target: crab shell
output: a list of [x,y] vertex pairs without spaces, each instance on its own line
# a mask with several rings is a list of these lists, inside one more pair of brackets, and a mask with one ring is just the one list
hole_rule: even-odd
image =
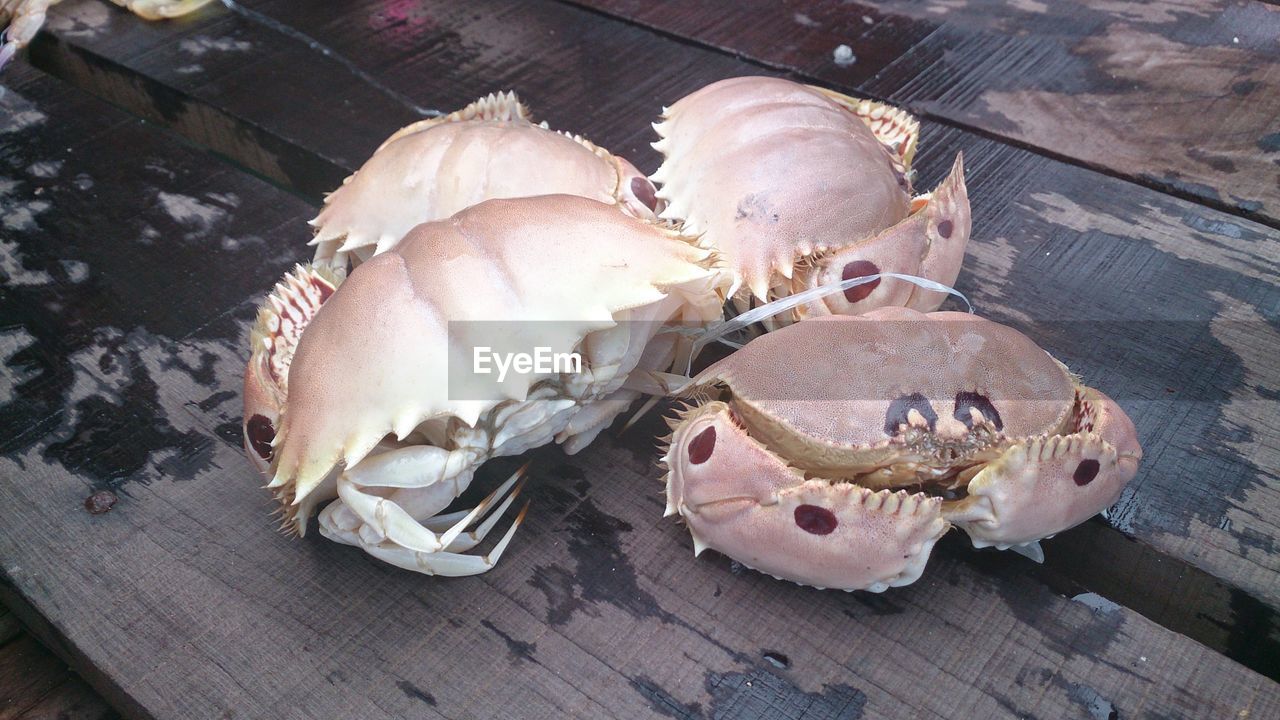
[[[556,353],[579,351],[590,359],[610,350],[600,338],[588,351],[584,346],[625,319],[703,323],[719,318],[723,300],[722,274],[712,267],[714,256],[671,228],[629,217],[614,206],[575,196],[553,195],[483,202],[443,221],[419,225],[393,248],[361,264],[345,279],[324,268],[300,267],[279,285],[259,314],[245,380],[244,443],[249,457],[266,476],[285,513],[285,524],[300,534],[317,503],[333,498],[339,474],[356,470],[380,442],[422,443],[426,437],[484,435],[478,461],[542,444],[565,428],[578,410],[616,390],[632,367],[589,368],[609,382],[602,388],[566,390],[557,374],[527,373],[503,383],[505,398],[469,400],[449,397],[449,363],[470,364],[464,349],[487,337],[483,321],[522,323],[519,337],[510,340],[520,348],[545,347]],[[554,418],[517,413],[536,387],[559,391]],[[516,415],[522,424],[501,424]]]
[[834,316],[804,321],[762,336],[700,374],[692,386],[706,398],[719,391],[726,397],[691,407],[677,420],[665,458],[668,514],[681,514],[693,535],[697,553],[710,546],[754,569],[813,586],[880,591],[917,580],[935,541],[954,523],[967,532],[976,547],[1028,544],[1071,527],[1113,504],[1136,471],[1141,455],[1133,423],[1108,396],[1080,384],[1065,367],[1016,330],[968,314],[885,308],[860,317]]
[[[732,289],[739,306],[789,295],[810,287],[885,272],[917,275],[950,286],[959,272],[970,231],[970,213],[960,156],[947,179],[931,194],[912,199],[909,178],[918,135],[918,121],[896,108],[785,80],[765,77],[739,77],[713,83],[674,103],[654,127],[662,139],[654,144],[666,160],[651,179],[660,185],[657,196],[667,203],[660,217],[683,220],[687,232],[702,234],[705,245],[718,249],[735,277]],[[894,278],[881,278],[803,306],[784,321],[825,314],[859,314],[881,306],[904,306],[923,311],[935,310],[946,296]]]
[[401,129],[385,141],[362,167],[326,198],[322,211],[311,223],[316,231],[310,244],[317,246],[314,262],[344,267],[350,255],[358,262],[387,249],[419,223],[445,218],[487,199],[566,193],[617,205],[641,219],[655,219],[655,188],[633,165],[580,137],[550,130],[545,123],[533,124],[526,108],[512,92],[492,94],[446,116],[421,121]]

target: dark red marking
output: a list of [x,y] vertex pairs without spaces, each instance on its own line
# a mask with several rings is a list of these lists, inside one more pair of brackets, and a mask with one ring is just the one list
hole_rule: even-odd
[[817,535],[826,535],[832,533],[838,526],[838,520],[835,514],[826,508],[807,504],[798,506],[794,512],[794,518],[796,525],[807,532]]
[[[841,275],[841,281],[879,274],[880,270],[874,263],[864,260],[858,260],[846,264]],[[867,283],[849,288],[844,291],[844,296],[849,303],[855,303],[868,297],[878,286],[881,282],[880,277]]]
[[1087,459],[1080,462],[1073,475],[1073,480],[1077,486],[1085,486],[1094,480],[1100,471],[1100,463],[1094,459]]
[[991,422],[997,430],[1003,430],[1002,418],[988,397],[976,392],[960,392],[956,397],[953,417],[972,429],[973,425],[970,408],[976,408],[984,418]]
[[694,465],[705,463],[711,456],[714,450],[716,439],[716,431],[714,426],[709,426],[694,437],[688,446],[689,461]]
[[97,515],[105,513],[112,509],[118,500],[117,495],[109,490],[100,490],[93,493],[85,499],[84,504],[85,509],[91,514]]
[[312,285],[318,290],[319,296],[319,300],[317,306],[323,303],[329,299],[335,291],[334,286],[325,281],[317,279],[312,279]]
[[641,202],[651,210],[657,212],[657,200],[655,188],[651,182],[645,178],[637,176],[632,179],[631,184],[631,191],[636,197]]
[[928,399],[922,393],[913,393],[913,394],[901,396],[891,401],[887,410],[884,428],[884,432],[890,436],[897,434],[901,426],[908,424],[908,415],[910,410],[915,409],[925,418],[930,432],[936,428],[937,415]]
[[275,432],[271,422],[267,417],[255,413],[248,421],[245,426],[246,436],[250,447],[262,458],[267,461],[271,460],[272,448],[271,443],[275,436]]
[[937,230],[940,236],[944,239],[948,239],[951,237],[953,230],[953,222],[950,220],[941,220],[937,226]]

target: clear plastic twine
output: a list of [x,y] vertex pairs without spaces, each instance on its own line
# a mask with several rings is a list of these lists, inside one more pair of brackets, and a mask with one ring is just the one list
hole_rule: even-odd
[[690,376],[693,360],[705,345],[718,341],[736,349],[743,345],[723,338],[755,323],[791,310],[798,306],[818,300],[829,295],[886,278],[899,279],[929,290],[953,295],[965,302],[969,313],[975,313],[974,306],[964,294],[954,288],[920,276],[889,272],[884,272],[847,279],[813,288],[760,305],[734,317],[706,328],[682,328],[675,331],[694,337],[684,376]]

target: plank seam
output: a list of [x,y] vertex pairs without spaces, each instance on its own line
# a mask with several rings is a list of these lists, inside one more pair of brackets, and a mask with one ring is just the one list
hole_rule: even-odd
[[[1280,218],[1273,218],[1261,212],[1251,212],[1229,203],[1185,191],[1175,185],[1139,175],[1131,176],[1095,163],[1089,162],[976,126],[934,114],[928,111],[867,92],[858,87],[841,85],[833,89],[853,92],[859,96],[905,108],[917,116],[933,123],[971,133],[985,139],[1133,185],[1156,191],[1174,198],[1212,209],[1231,216],[1249,220],[1274,229],[1280,229]],[[788,77],[808,83],[828,86],[827,82],[790,66],[750,56],[732,48],[721,47],[710,42],[684,36],[642,21],[574,0],[554,0],[559,3],[636,28],[684,45],[730,57],[764,69],[785,73]],[[873,76],[877,78],[905,58],[908,52],[942,30],[940,25],[918,41]],[[1280,0],[1262,0],[1271,5],[1280,4]]]

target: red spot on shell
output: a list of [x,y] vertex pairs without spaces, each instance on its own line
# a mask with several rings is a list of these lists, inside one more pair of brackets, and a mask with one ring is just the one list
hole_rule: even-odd
[[797,507],[794,512],[794,518],[796,525],[807,532],[817,535],[826,535],[832,533],[838,526],[838,519],[832,511],[822,507],[804,504]]
[[954,228],[952,220],[941,220],[937,226],[937,233],[944,239],[949,239],[951,236]]
[[1100,471],[1100,463],[1095,459],[1087,459],[1080,462],[1073,475],[1073,480],[1077,486],[1085,486],[1094,480]]
[[716,431],[714,426],[709,426],[694,437],[688,446],[689,461],[695,465],[704,463],[712,456],[716,441]]
[[[879,274],[880,270],[874,263],[864,260],[849,262],[843,269],[841,276],[842,281]],[[855,303],[869,296],[881,282],[880,277],[867,283],[849,288],[844,291],[844,296],[849,303]]]
[[657,208],[657,201],[655,188],[651,182],[645,178],[636,176],[632,179],[630,184],[631,190],[638,200],[650,209],[656,212]]
[[245,424],[246,437],[249,445],[255,453],[265,460],[270,460],[272,451],[271,443],[275,436],[275,432],[270,420],[263,415],[255,414]]

